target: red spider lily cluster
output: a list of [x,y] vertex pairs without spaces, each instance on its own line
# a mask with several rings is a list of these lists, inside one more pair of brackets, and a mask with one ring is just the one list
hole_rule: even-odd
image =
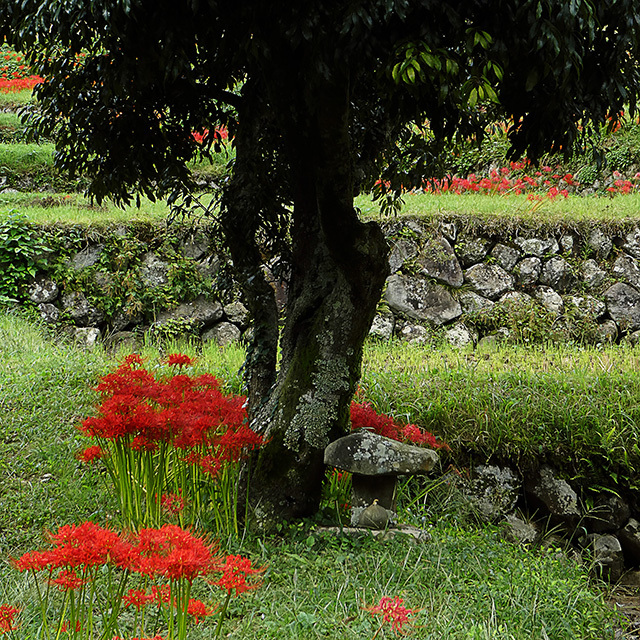
[[382,622],[380,627],[374,636],[375,639],[380,630],[385,623],[391,623],[391,627],[394,632],[398,633],[403,633],[403,626],[410,623],[410,615],[418,610],[406,608],[403,604],[403,599],[397,596],[393,598],[385,596],[381,598],[378,604],[373,606],[363,608],[368,611],[373,615],[378,615],[382,616]]
[[[182,517],[187,506],[191,507],[192,523],[202,516],[198,511],[205,507],[202,496],[195,494],[200,488],[217,483],[228,487],[234,484],[229,474],[238,470],[240,462],[250,451],[262,445],[262,437],[248,427],[244,396],[225,395],[218,380],[210,374],[191,376],[184,372],[194,361],[184,354],[170,354],[165,361],[173,373],[164,376],[147,370],[141,357],[134,354],[126,358],[116,371],[102,378],[97,388],[102,400],[95,416],[86,419],[80,426],[81,433],[99,442],[83,450],[78,456],[84,463],[102,459],[113,480],[125,521],[132,526],[159,524],[163,510]],[[221,492],[221,503],[230,503],[232,497]],[[231,505],[226,504],[227,513],[231,514]]]
[[43,80],[38,76],[32,75],[29,67],[25,62],[23,56],[3,45],[0,48],[0,92],[4,93],[15,92],[27,89],[31,89]]
[[[154,606],[162,615],[169,638],[185,638],[187,619],[197,624],[218,611],[216,606],[190,597],[191,586],[196,579],[201,579],[220,589],[225,597],[225,606],[219,614],[223,617],[230,598],[261,586],[257,576],[262,570],[252,567],[250,559],[237,555],[220,556],[217,545],[175,525],[141,529],[135,533],[123,533],[89,522],[78,525],[66,525],[50,535],[51,548],[27,553],[12,561],[14,566],[20,572],[30,571],[38,582],[38,575],[44,574],[46,583],[57,588],[53,590],[39,588],[38,592],[43,600],[40,604],[45,615],[53,609],[51,599],[62,592],[60,618],[55,624],[55,632],[74,630],[83,637],[93,637],[97,616],[102,630],[121,629],[117,618],[121,609],[134,609],[137,615],[132,631],[140,630],[144,636],[145,610]],[[18,610],[4,605],[0,610],[0,632],[15,629],[14,619]],[[106,588],[98,588],[98,583],[106,580]],[[134,579],[139,585],[125,589]],[[116,583],[117,589],[108,588]]]
[[[193,139],[195,140],[197,144],[203,144],[210,134],[210,132],[207,128],[200,132],[193,131],[192,134]],[[228,140],[228,132],[225,127],[221,127],[214,130],[213,135],[214,140]]]
[[19,628],[16,621],[16,616],[20,613],[20,609],[4,604],[0,606],[0,635],[16,630]]
[[434,449],[442,448],[447,450],[449,445],[440,441],[431,433],[422,429],[414,424],[401,425],[397,423],[389,416],[377,413],[373,408],[370,403],[353,401],[350,408],[352,429],[367,429],[388,438],[420,446],[427,446]]

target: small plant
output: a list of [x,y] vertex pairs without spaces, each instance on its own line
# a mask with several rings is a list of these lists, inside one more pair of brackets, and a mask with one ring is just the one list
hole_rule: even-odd
[[0,298],[11,300],[24,299],[25,287],[35,276],[38,270],[45,267],[46,263],[45,257],[50,250],[42,241],[39,235],[31,227],[21,215],[12,215],[6,220],[0,223]]

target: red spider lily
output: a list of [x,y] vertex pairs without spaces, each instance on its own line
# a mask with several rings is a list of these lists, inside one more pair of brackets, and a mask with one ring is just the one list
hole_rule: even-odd
[[20,613],[21,609],[5,604],[0,605],[0,634],[8,633],[19,628],[16,624],[16,616]]
[[374,615],[382,615],[383,619],[383,624],[386,622],[391,622],[393,632],[401,632],[404,625],[410,622],[409,618],[410,614],[415,613],[417,610],[406,608],[403,604],[403,600],[397,596],[394,599],[386,596],[381,598],[378,605],[363,608]]
[[212,544],[207,544],[204,539],[197,537],[175,525],[168,524],[158,529],[141,529],[132,544],[133,552],[129,568],[134,571],[150,577],[163,576],[171,580],[186,580],[191,583],[196,577],[209,575],[215,565],[217,547]]
[[74,633],[80,633],[82,627],[80,621],[76,620],[74,625],[71,621],[63,622],[60,631],[64,633],[71,633],[73,629]]
[[396,440],[433,448],[449,449],[448,445],[437,440],[435,436],[429,432],[421,429],[414,424],[402,425],[397,424],[390,416],[379,414],[374,410],[370,403],[353,401],[350,408],[352,430],[363,428],[370,430],[380,435]]
[[88,447],[81,452],[77,456],[78,460],[85,463],[90,463],[96,460],[100,459],[105,455],[105,451],[98,445],[94,445]]
[[215,612],[215,608],[210,608],[205,605],[202,601],[195,599],[190,599],[188,603],[187,612],[189,615],[193,616],[195,623],[197,624],[206,617],[211,615]]
[[125,607],[135,607],[139,611],[152,602],[156,601],[156,595],[152,593],[147,594],[146,590],[135,589],[131,589],[122,597],[122,602]]
[[180,368],[184,366],[192,366],[196,360],[184,354],[177,353],[168,355],[166,359],[166,363],[170,366],[176,366]]
[[42,83],[44,79],[38,76],[31,76],[27,77],[14,77],[10,79],[0,77],[0,93],[9,93],[32,89],[38,84]]
[[[251,560],[238,555],[228,555],[223,563],[216,567],[215,570],[223,575],[217,580],[211,583],[218,586],[229,595],[235,590],[236,596],[247,591],[255,589],[259,587],[261,583],[260,581],[251,580],[251,576],[262,573],[265,568],[253,568],[251,565]],[[251,581],[246,581],[248,577]]]
[[174,515],[178,515],[184,511],[185,507],[185,501],[180,492],[177,494],[174,493],[170,494],[163,494],[160,499],[163,510],[169,514]]
[[50,582],[59,588],[64,591],[71,591],[80,589],[89,582],[89,581],[78,576],[74,570],[62,569],[57,578],[49,580]]

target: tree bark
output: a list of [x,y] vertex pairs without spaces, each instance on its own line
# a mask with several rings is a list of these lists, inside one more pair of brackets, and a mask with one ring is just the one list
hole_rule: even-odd
[[279,522],[313,514],[317,511],[324,474],[323,453],[329,442],[344,434],[349,422],[349,408],[360,374],[363,347],[388,273],[388,246],[378,225],[359,221],[353,202],[353,167],[349,138],[349,78],[340,77],[300,91],[308,127],[293,117],[287,134],[294,175],[295,197],[291,237],[293,250],[286,319],[281,339],[281,360],[278,375],[268,401],[253,420],[253,427],[265,435],[266,441],[255,462],[249,486],[250,515],[259,529],[270,530]]

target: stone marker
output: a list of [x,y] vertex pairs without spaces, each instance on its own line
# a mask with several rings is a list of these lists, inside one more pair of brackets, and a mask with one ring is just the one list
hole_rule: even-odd
[[438,461],[438,454],[432,450],[399,442],[379,435],[365,429],[360,429],[329,444],[325,449],[324,458],[325,464],[352,473],[352,526],[359,526],[361,515],[369,505],[377,504],[393,513],[396,509],[396,493],[397,475],[427,474]]

